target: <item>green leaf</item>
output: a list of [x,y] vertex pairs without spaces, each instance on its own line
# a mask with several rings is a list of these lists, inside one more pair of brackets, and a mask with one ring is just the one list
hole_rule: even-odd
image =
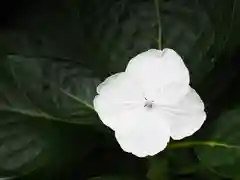
[[31,121],[31,117],[26,117],[22,115],[10,113],[6,113],[1,112],[0,127],[0,175],[10,176],[15,175],[15,176],[21,174],[22,172],[27,173],[31,172],[36,168],[41,166],[46,163],[46,159],[48,158],[49,152],[46,152],[48,142],[43,140],[48,132],[48,128],[45,124],[37,122],[38,118],[35,119],[35,122]]
[[[99,83],[99,80],[93,76],[91,71],[83,68],[81,64],[64,61],[59,59],[37,58],[33,58],[21,56],[11,55],[6,58],[5,69],[9,70],[7,71],[9,79],[13,84],[6,86],[6,83],[1,87],[2,89],[3,100],[0,105],[0,110],[15,112],[31,116],[37,116],[49,119],[63,121],[71,123],[90,124],[96,121],[96,113],[94,112],[92,103],[93,99],[96,94],[96,87]],[[16,93],[16,97],[11,94]]]
[[[41,118],[34,118],[12,113],[0,113],[1,117],[0,122],[0,176],[15,177],[22,176],[26,175],[27,176],[32,174],[39,173],[36,179],[47,179],[60,176],[60,174],[72,170],[72,164],[83,164],[82,160],[90,152],[95,144],[94,138],[97,136],[96,131],[91,128],[76,126],[72,124],[63,124],[50,121],[45,121]],[[62,172],[58,172],[60,168]]]
[[[63,133],[56,134],[57,123],[53,128],[52,123],[59,122],[72,123],[82,125],[96,125],[100,124],[97,115],[94,110],[92,104],[93,99],[96,93],[96,87],[100,81],[93,76],[91,71],[85,68],[80,64],[66,61],[59,59],[39,58],[35,58],[13,55],[9,55],[5,60],[1,62],[0,93],[0,175],[21,175],[32,171],[39,167],[43,166],[47,163],[51,163],[52,157],[59,154],[52,149],[60,149],[64,146],[63,142],[65,137],[59,137]],[[58,146],[58,139],[62,139]],[[64,127],[67,128],[66,124]]]
[[203,165],[213,170],[217,173],[223,176],[234,178],[240,176],[239,168],[240,164],[240,140],[239,142],[240,134],[239,130],[240,126],[240,108],[236,108],[227,112],[220,116],[220,118],[209,128],[211,133],[208,139],[211,139],[213,141],[220,142],[227,145],[221,147],[217,146],[209,147],[196,147],[195,150],[199,159]]

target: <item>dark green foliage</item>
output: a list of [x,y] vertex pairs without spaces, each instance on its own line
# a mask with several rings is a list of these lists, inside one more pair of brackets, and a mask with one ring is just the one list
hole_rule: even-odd
[[[172,180],[200,180],[204,179],[219,180],[230,178],[237,180],[240,178],[240,109],[235,107],[239,105],[240,78],[239,61],[239,42],[240,3],[236,0],[159,0],[159,7],[155,7],[154,0],[88,0],[16,1],[12,1],[0,4],[0,177],[7,177],[33,180],[52,179],[121,180]],[[183,58],[191,73],[191,84],[200,94],[205,102],[208,118],[202,129],[195,135],[185,140],[186,143],[190,141],[213,142],[212,146],[206,145],[181,149],[171,148],[171,144],[164,152],[151,158],[141,159],[122,151],[116,141],[112,132],[103,126],[93,108],[92,101],[96,93],[96,87],[103,79],[112,74],[124,70],[129,60],[139,53],[152,48],[158,48],[158,39],[159,21],[162,34],[162,48],[174,48]],[[160,19],[157,18],[156,8],[160,13]]]
[[220,118],[216,120],[213,125],[208,128],[211,128],[211,132],[207,139],[214,141],[219,142],[226,145],[226,147],[214,147],[210,148],[204,147],[199,147],[195,149],[198,157],[201,162],[202,162],[204,166],[209,167],[217,172],[217,173],[227,177],[232,177],[239,178],[240,154],[240,131],[239,133],[240,125],[240,108],[235,109],[227,112],[220,116]]

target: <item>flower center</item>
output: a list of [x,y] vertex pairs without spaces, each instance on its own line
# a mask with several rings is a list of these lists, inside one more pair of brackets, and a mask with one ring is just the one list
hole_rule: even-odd
[[150,101],[145,98],[146,102],[145,101],[144,107],[149,108],[147,109],[152,109],[153,107],[153,101]]

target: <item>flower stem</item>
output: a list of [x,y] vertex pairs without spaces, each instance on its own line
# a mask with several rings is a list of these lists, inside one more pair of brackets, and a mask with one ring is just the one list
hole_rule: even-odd
[[160,17],[159,4],[160,4],[159,1],[161,0],[154,0],[155,7],[156,11],[157,20],[158,28],[158,40],[157,38],[158,49],[160,49],[161,51],[162,47],[162,36],[161,21]]
[[196,146],[204,146],[217,147],[221,147],[231,149],[240,149],[240,146],[236,145],[234,145],[223,143],[212,141],[184,141],[186,142],[181,142],[173,143],[168,145],[168,148],[172,149],[181,148],[186,148]]

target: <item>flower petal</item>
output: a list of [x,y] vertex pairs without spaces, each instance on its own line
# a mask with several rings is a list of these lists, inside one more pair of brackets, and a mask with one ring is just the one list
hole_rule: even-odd
[[158,99],[163,104],[171,104],[177,102],[180,98],[186,94],[188,90],[189,79],[189,73],[182,59],[174,50],[170,49],[163,49],[163,51],[152,49],[138,55],[132,59],[130,61],[126,69],[127,73],[137,79],[141,84],[146,96],[152,100]]
[[166,118],[170,121],[171,137],[175,140],[179,140],[183,138],[191,135],[200,129],[206,118],[206,114],[204,110],[204,105],[201,99],[194,89],[193,90],[190,86],[190,90],[189,92],[177,105],[167,108],[162,107],[162,109],[166,111],[165,112]]
[[151,79],[158,80],[153,83],[159,82],[162,86],[163,85],[171,83],[184,83],[189,84],[189,73],[182,59],[174,50],[170,49],[157,50],[155,49],[151,49],[149,50],[144,52],[131,59],[127,66],[126,71],[127,72],[147,82]]
[[112,84],[114,83],[118,83],[118,81],[119,81],[123,82],[121,81],[126,80],[122,77],[120,76],[124,76],[125,73],[123,72],[119,72],[121,73],[117,73],[112,75],[107,78],[101,83],[98,85],[97,89],[97,93],[100,94],[108,91],[109,87],[111,91],[112,88]]
[[164,149],[165,149],[170,138],[170,129],[168,124],[165,120],[161,115],[160,111],[157,110],[159,109],[152,109],[142,108],[144,109],[140,111],[132,122],[135,122],[135,124],[130,124],[130,129],[128,125],[128,130],[119,130],[115,131],[115,136],[121,147],[124,151],[129,152],[139,157],[152,156],[158,153]]
[[141,105],[144,100],[144,98],[136,83],[131,79],[124,73],[120,73],[113,75],[108,78],[102,83],[98,86],[97,91],[99,94],[94,99],[94,107],[99,116],[103,123],[114,130],[114,129],[118,127],[117,124],[119,124],[119,120],[118,116],[119,116],[125,112],[131,111],[133,109]]

